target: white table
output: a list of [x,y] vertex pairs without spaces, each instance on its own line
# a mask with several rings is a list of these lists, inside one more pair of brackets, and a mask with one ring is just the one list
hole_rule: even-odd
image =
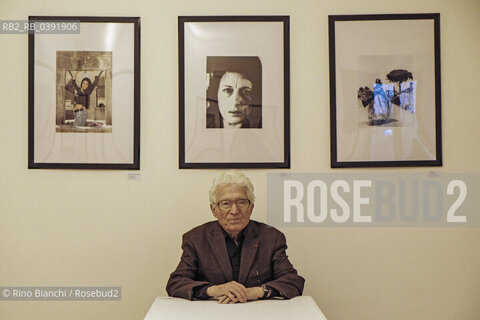
[[261,300],[242,303],[222,305],[213,300],[189,301],[184,299],[168,297],[157,297],[144,319],[145,320],[218,320],[270,319],[281,320],[327,320],[311,296],[300,296],[289,300]]

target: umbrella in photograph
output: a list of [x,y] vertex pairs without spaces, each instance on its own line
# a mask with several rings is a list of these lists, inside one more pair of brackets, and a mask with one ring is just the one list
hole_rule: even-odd
[[401,83],[408,80],[409,79],[413,79],[413,77],[412,73],[407,70],[401,69],[396,69],[387,74],[386,78],[392,82],[394,82],[398,83],[399,88],[399,92],[398,93],[394,93],[394,97],[392,100],[393,103],[399,105],[400,103],[399,93],[401,93]]

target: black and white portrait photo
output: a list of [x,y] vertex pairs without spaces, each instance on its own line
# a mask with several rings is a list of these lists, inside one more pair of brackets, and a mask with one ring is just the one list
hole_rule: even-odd
[[289,16],[230,16],[179,16],[179,114],[180,118],[179,149],[180,168],[264,168],[289,167]]
[[206,64],[207,77],[206,128],[262,128],[262,66],[259,57],[237,57],[215,56],[208,56]]

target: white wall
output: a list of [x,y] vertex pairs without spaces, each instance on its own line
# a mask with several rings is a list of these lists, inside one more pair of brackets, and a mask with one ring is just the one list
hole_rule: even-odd
[[[179,260],[181,235],[190,228],[210,219],[207,190],[218,170],[178,170],[178,114],[177,15],[291,15],[291,172],[331,172],[329,161],[329,120],[327,15],[335,14],[441,12],[442,106],[444,165],[439,172],[479,172],[480,156],[480,105],[478,96],[480,67],[480,2],[476,0],[413,0],[391,1],[351,0],[322,1],[318,0],[242,0],[115,1],[1,0],[0,19],[25,19],[30,15],[141,16],[141,181],[127,181],[127,171],[51,170],[27,170],[27,111],[28,65],[27,37],[23,35],[0,35],[1,112],[0,139],[0,286],[121,286],[123,295],[121,302],[0,302],[0,319],[142,319],[155,297],[164,295],[167,278]],[[396,228],[282,228],[288,238],[290,259],[307,280],[304,294],[313,296],[329,320],[363,319],[452,319],[477,320],[480,313],[480,233],[478,228],[454,229]],[[257,200],[253,218],[266,222],[266,175],[269,170],[246,170],[256,186]],[[427,172],[427,168],[396,169],[403,172]],[[394,169],[368,169],[373,172],[388,172]],[[366,171],[346,169],[337,172]]]

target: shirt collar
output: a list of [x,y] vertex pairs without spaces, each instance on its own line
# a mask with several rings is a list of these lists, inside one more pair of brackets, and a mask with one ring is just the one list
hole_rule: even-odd
[[[245,227],[239,234],[237,238],[237,243],[242,243],[244,238],[244,235]],[[225,239],[225,240],[229,239],[235,242],[231,236],[222,228],[222,231],[224,235]]]

